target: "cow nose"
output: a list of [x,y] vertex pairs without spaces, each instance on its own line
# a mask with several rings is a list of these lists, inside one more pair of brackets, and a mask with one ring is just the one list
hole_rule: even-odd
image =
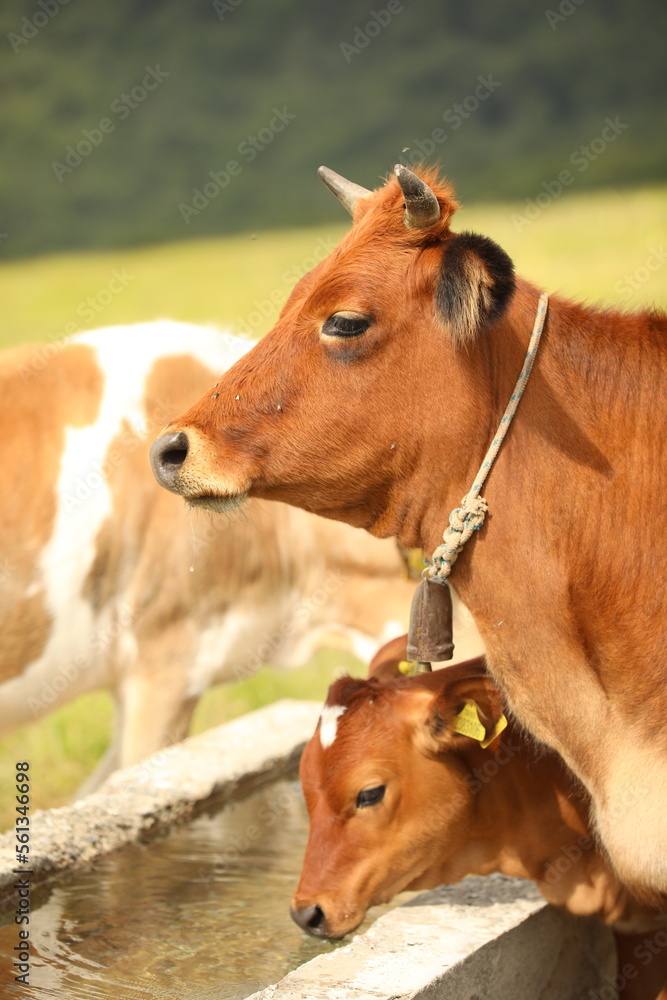
[[306,907],[297,908],[290,907],[290,914],[295,923],[305,931],[313,936],[327,938],[326,919],[323,911],[317,904]]
[[180,470],[187,456],[189,443],[187,436],[183,431],[159,437],[153,444],[150,450],[150,459],[154,475],[159,484],[171,492],[179,493],[178,483]]

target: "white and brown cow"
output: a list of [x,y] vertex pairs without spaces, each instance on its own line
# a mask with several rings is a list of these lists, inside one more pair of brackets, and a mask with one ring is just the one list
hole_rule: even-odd
[[89,332],[56,347],[25,346],[5,352],[0,362],[1,463],[5,477],[0,516],[3,528],[0,555],[0,732],[4,734],[91,690],[110,687],[117,706],[115,733],[109,751],[86,786],[90,791],[115,767],[128,765],[186,734],[196,701],[212,684],[245,676],[266,661],[283,666],[303,662],[317,645],[347,641],[363,657],[394,632],[403,631],[413,587],[395,544],[280,504],[256,502],[241,517],[228,521],[188,507],[155,484],[148,461],[148,445],[166,422],[250,347],[247,341],[212,330],[171,322],[158,322]]

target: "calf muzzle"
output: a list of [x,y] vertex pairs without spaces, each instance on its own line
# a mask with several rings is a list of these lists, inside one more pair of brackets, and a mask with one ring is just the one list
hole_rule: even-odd
[[325,914],[319,906],[317,904],[298,908],[290,907],[290,913],[292,918],[298,926],[311,935],[320,938],[330,938],[327,927]]

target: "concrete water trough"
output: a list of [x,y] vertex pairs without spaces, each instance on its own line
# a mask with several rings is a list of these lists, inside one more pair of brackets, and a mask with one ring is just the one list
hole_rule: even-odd
[[[15,985],[28,1000],[54,997],[179,998],[237,1000],[252,994],[253,1000],[384,1000],[404,998],[467,1000],[582,1000],[608,984],[614,972],[611,935],[594,920],[579,920],[543,903],[530,883],[494,876],[423,893],[378,918],[366,931],[338,947],[308,938],[288,921],[289,898],[295,887],[306,834],[306,817],[294,776],[301,749],[316,725],[319,703],[283,701],[187,740],[111,777],[97,793],[69,807],[35,813],[31,820],[30,867],[17,876],[14,832],[0,835],[0,894],[4,927],[0,928],[0,984]],[[14,947],[18,940],[19,881],[30,882],[30,985],[14,984]]]

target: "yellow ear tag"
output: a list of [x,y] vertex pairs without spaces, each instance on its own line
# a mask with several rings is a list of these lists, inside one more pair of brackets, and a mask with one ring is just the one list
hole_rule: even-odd
[[398,669],[401,674],[405,676],[412,676],[418,672],[416,669],[417,665],[417,661],[411,661],[403,660],[398,663]]
[[480,742],[486,739],[486,730],[479,718],[477,706],[472,702],[467,702],[455,719],[454,731],[462,735],[472,738]]
[[477,740],[484,749],[507,727],[507,721],[504,715],[501,716],[489,737],[486,736],[486,730],[479,718],[478,709],[475,703],[469,701],[455,718],[454,731],[460,734]]
[[507,720],[504,714],[502,714],[489,737],[481,742],[481,747],[485,749],[499,736],[504,731],[508,724]]

